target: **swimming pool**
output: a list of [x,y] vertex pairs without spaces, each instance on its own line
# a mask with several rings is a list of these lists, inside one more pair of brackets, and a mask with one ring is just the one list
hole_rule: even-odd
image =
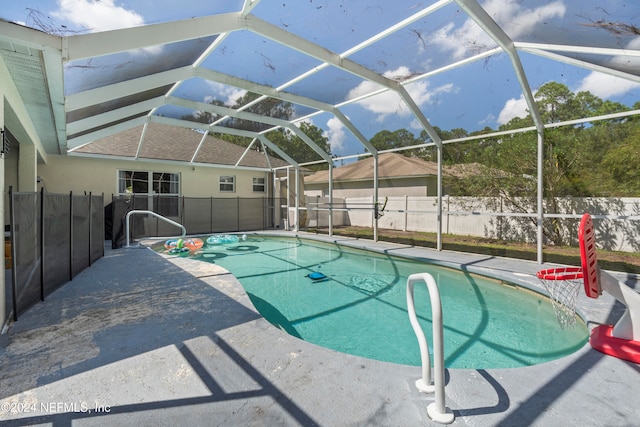
[[[409,365],[420,365],[419,347],[406,312],[406,279],[412,273],[429,272],[439,285],[443,308],[445,365],[449,368],[500,368],[525,366],[549,361],[574,352],[587,342],[587,327],[580,320],[575,328],[564,330],[559,327],[550,302],[543,296],[531,291],[465,272],[391,256],[332,244],[296,238],[250,236],[246,240],[228,244],[205,245],[200,251],[188,255],[203,261],[216,263],[230,271],[242,284],[255,307],[268,321],[292,335],[331,349],[368,358]],[[417,314],[427,339],[431,344],[430,304],[426,286],[415,286],[415,297]],[[328,279],[315,282],[307,275],[319,271]]]

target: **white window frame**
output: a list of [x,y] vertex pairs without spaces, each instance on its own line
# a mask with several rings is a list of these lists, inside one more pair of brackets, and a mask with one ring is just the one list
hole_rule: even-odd
[[265,193],[266,191],[266,178],[264,177],[253,177],[252,180],[252,191],[255,193]]
[[[159,213],[166,216],[179,217],[180,213],[181,204],[179,203],[181,178],[180,174],[176,172],[165,172],[151,171],[120,169],[117,173],[117,187],[119,196],[131,196],[136,195],[148,197],[148,201],[147,210],[154,211],[153,200],[153,196],[157,195],[168,196],[175,196],[176,203],[175,206],[168,205],[168,209],[164,208],[159,210],[165,211]],[[147,188],[147,192],[134,192],[133,186],[134,174],[137,175],[140,181],[146,181]],[[163,187],[168,186],[163,184],[167,184],[170,189],[175,191],[163,192]],[[164,177],[166,174],[169,180],[161,179],[158,175]],[[130,178],[126,178],[126,173],[130,173]],[[127,185],[129,179],[132,185]],[[146,175],[146,178],[142,178]]]
[[[219,191],[222,193],[235,193],[236,189],[236,177],[233,175],[223,175],[219,177]],[[224,188],[223,190],[223,186],[228,187],[226,186],[230,186],[230,190],[229,188]]]

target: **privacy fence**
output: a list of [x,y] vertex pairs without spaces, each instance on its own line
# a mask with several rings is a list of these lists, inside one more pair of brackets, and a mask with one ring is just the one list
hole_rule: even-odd
[[[6,299],[6,313],[15,320],[30,307],[39,301],[43,301],[50,294],[104,255],[104,197],[88,194],[78,195],[72,194],[50,194],[43,191],[32,193],[15,192],[10,187],[9,194],[10,225],[8,238],[5,245],[5,267],[11,268],[11,286],[6,286],[10,292]],[[10,319],[0,319],[3,322]]]
[[[108,225],[107,239],[111,239],[113,248],[122,247],[126,239],[125,232],[125,217],[130,210],[149,210],[181,224],[186,228],[188,234],[199,234],[261,230],[275,228],[279,222],[277,210],[280,206],[280,199],[258,198],[198,198],[179,196],[141,196],[134,195],[130,196],[114,196],[106,211]],[[180,232],[178,228],[151,216],[138,215],[130,217],[130,240],[148,237],[176,236]]]
[[[594,217],[598,244],[601,249],[634,252],[640,250],[640,198],[585,198],[567,197],[545,201],[544,213],[545,244],[577,245],[578,224],[583,213],[588,212]],[[534,203],[525,199],[454,197],[445,196],[443,200],[442,219],[442,231],[446,234],[465,235],[535,243],[537,236],[537,217]],[[378,227],[384,229],[425,232],[437,232],[437,197],[396,196],[381,199],[377,207],[372,197],[334,198],[331,208],[334,227],[349,226],[373,227],[376,212],[378,216]],[[300,227],[304,229],[324,228],[329,226],[329,199],[325,197],[308,197],[300,216]],[[530,206],[530,212],[524,211],[526,206]]]

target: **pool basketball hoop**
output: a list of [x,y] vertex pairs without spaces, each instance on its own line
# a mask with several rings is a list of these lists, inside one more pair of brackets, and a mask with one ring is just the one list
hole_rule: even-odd
[[575,323],[577,298],[581,282],[587,296],[594,299],[599,297],[604,290],[628,308],[615,325],[600,325],[591,330],[590,343],[593,348],[603,353],[636,363],[640,363],[640,294],[608,273],[599,269],[595,249],[595,233],[591,216],[587,213],[582,216],[578,232],[581,258],[581,268],[575,267],[568,267],[544,270],[537,273],[537,277],[543,282],[549,293],[561,327],[567,327]]
[[574,326],[576,322],[576,304],[578,295],[583,282],[583,276],[581,267],[563,267],[538,271],[537,276],[543,284],[548,292],[558,321],[562,329],[567,329]]

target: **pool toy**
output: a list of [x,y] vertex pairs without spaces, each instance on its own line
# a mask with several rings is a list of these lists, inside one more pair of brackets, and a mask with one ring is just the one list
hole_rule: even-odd
[[202,239],[196,238],[189,238],[191,239],[186,239],[183,244],[183,246],[188,248],[191,251],[195,251],[203,247],[204,243]]
[[191,251],[187,248],[185,247],[177,248],[179,247],[175,247],[168,250],[168,253],[174,255],[179,254],[188,253]]
[[197,238],[190,238],[185,240],[181,239],[170,239],[165,242],[164,246],[168,250],[170,254],[176,254],[186,252],[192,252],[202,248],[204,243],[201,239]]
[[183,247],[183,240],[181,239],[169,239],[164,243],[165,248],[170,250],[175,248],[179,249]]
[[[578,232],[581,260],[581,268],[560,268],[540,271],[537,275],[546,286],[552,300],[555,304],[556,314],[561,313],[557,307],[575,317],[576,313],[576,299],[581,282],[585,293],[589,298],[597,299],[605,291],[615,298],[618,302],[626,307],[624,313],[614,325],[602,324],[592,329],[590,336],[590,343],[593,348],[605,354],[636,363],[640,365],[640,294],[634,289],[611,274],[599,268],[597,260],[596,249],[595,229],[590,214],[585,213],[582,218]],[[570,298],[566,297],[569,293]]]
[[[216,235],[212,235],[207,238],[206,241],[207,244],[214,245],[221,244],[236,243],[240,241],[240,238],[236,235],[225,234],[223,235],[218,234]],[[246,235],[242,235],[242,240],[246,240]]]

